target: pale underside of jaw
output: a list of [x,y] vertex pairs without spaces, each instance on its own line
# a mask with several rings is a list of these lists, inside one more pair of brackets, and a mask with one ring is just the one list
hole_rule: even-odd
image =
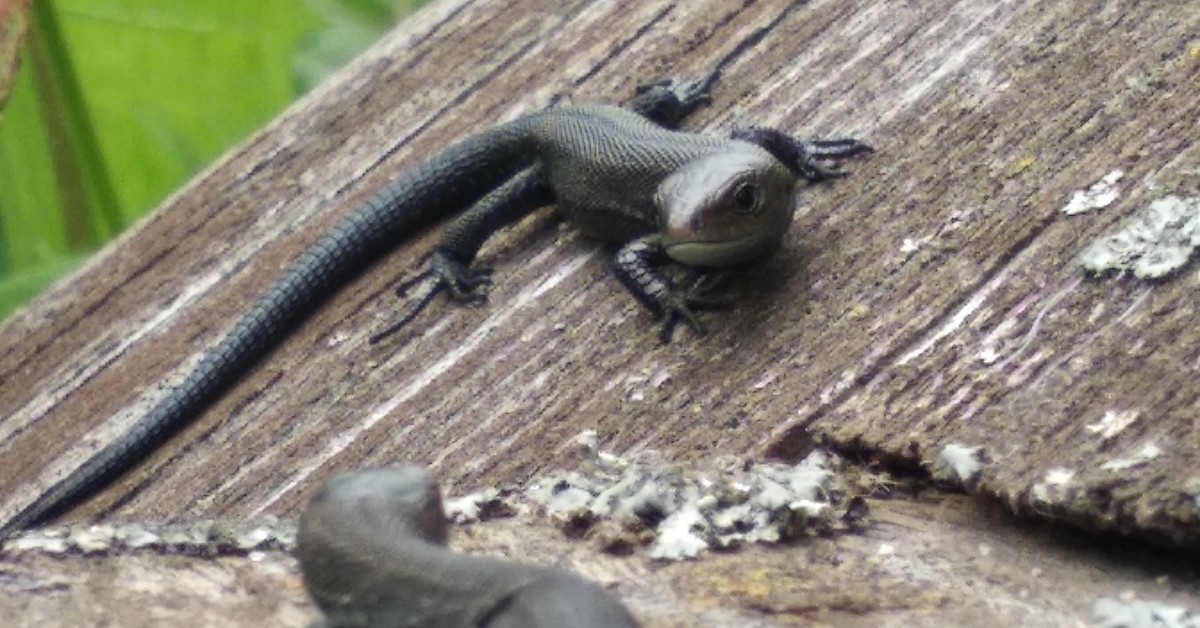
[[759,235],[748,235],[740,238],[726,239],[718,241],[683,241],[663,244],[666,254],[676,261],[690,266],[705,267],[720,267],[737,265],[762,256],[776,248],[778,241]]

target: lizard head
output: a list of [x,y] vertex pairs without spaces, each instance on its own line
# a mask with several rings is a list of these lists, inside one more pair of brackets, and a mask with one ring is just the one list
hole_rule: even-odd
[[711,154],[692,161],[662,181],[656,195],[660,233],[665,251],[674,260],[691,266],[716,267],[736,265],[767,254],[777,248],[792,221],[794,210],[795,177],[789,169],[767,152],[747,144],[734,150]]

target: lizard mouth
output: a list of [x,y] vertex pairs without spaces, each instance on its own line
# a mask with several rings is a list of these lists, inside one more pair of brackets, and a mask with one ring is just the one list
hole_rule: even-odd
[[669,257],[676,261],[686,265],[700,267],[724,267],[737,265],[765,255],[779,246],[780,238],[765,237],[761,234],[751,234],[746,236],[715,241],[701,241],[689,240],[670,242],[665,240],[663,247]]

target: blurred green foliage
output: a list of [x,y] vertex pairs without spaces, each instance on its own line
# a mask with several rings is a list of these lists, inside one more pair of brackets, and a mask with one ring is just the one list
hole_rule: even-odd
[[0,49],[6,32],[25,30],[17,61],[0,68],[0,78],[15,73],[11,95],[0,94],[0,294],[0,319],[138,218],[230,146],[258,128],[318,81],[375,40],[420,0],[205,0],[201,2],[163,2],[159,0],[37,0],[0,16]]

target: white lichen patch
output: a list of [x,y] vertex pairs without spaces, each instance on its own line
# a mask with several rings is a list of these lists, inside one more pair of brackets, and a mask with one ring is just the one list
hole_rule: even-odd
[[1185,484],[1183,490],[1185,496],[1190,497],[1195,508],[1200,512],[1200,476],[1192,476]]
[[986,344],[976,354],[977,359],[984,364],[989,366],[999,361],[1000,355],[997,346],[993,344]]
[[1142,465],[1158,457],[1162,454],[1162,450],[1155,444],[1149,442],[1129,457],[1114,459],[1102,464],[1101,469],[1109,471],[1122,471]]
[[1200,628],[1200,618],[1193,614],[1185,607],[1173,606],[1157,601],[1130,600],[1126,601],[1115,599],[1103,598],[1096,601],[1093,607],[1093,614],[1096,619],[1096,627],[1104,628]]
[[959,443],[952,442],[943,446],[931,469],[931,475],[936,481],[953,483],[968,488],[977,482],[983,469],[991,461],[983,447],[973,447]]
[[[739,460],[720,458],[701,470],[655,460],[652,453],[630,460],[599,449],[599,437],[589,430],[573,439],[570,445],[584,463],[579,471],[554,471],[535,478],[524,488],[491,488],[443,501],[446,518],[455,523],[473,523],[521,513],[542,513],[573,536],[588,535],[606,551],[625,551],[646,545],[652,559],[686,560],[715,549],[732,549],[748,543],[775,543],[860,528],[867,515],[867,504],[861,497],[846,498],[837,474],[841,459],[818,449],[796,465],[769,463],[748,465]],[[295,522],[268,519],[263,522],[198,522],[179,524],[128,523],[50,528],[24,532],[2,546],[5,552],[35,552],[54,555],[107,554],[132,550],[203,556],[236,555],[254,556],[255,551],[295,549]]]
[[1061,208],[1061,212],[1067,215],[1074,215],[1104,208],[1112,204],[1120,196],[1120,190],[1116,185],[1125,174],[1122,170],[1117,169],[1110,172],[1086,189],[1075,191],[1067,203]]
[[904,238],[900,244],[899,251],[906,256],[917,252],[921,247],[923,245],[928,243],[929,239],[928,237],[917,240],[910,238]]
[[1151,202],[1149,206],[1116,230],[1089,245],[1080,256],[1080,263],[1089,272],[1101,274],[1115,271],[1120,274],[1131,273],[1137,278],[1152,279],[1164,277],[1184,266],[1200,243],[1200,198],[1183,198],[1171,195]]
[[451,522],[461,524],[490,519],[514,514],[506,500],[507,492],[494,488],[487,488],[480,491],[459,497],[444,500],[444,512],[447,519]]
[[682,560],[696,557],[709,548],[705,532],[707,526],[705,519],[695,504],[689,504],[666,519],[659,525],[657,537],[649,553],[650,558],[661,560]]
[[[523,496],[570,530],[601,525],[630,532],[612,545],[624,547],[647,542],[652,559],[677,560],[693,558],[708,550],[733,548],[748,543],[774,543],[832,531],[840,525],[849,525],[856,516],[844,515],[835,508],[841,493],[835,486],[836,457],[817,450],[798,464],[715,465],[711,470],[686,469],[674,464],[626,460],[597,449],[594,434],[587,432],[574,440],[575,450],[584,460],[584,471],[553,472],[534,480]],[[862,500],[852,500],[846,511],[862,511]]]
[[1050,469],[1044,474],[1043,479],[1031,487],[1030,498],[1035,505],[1051,506],[1061,503],[1070,499],[1074,492],[1072,484],[1075,474],[1073,470],[1061,467],[1055,467]]
[[34,552],[51,555],[106,554],[135,550],[154,551],[159,553],[199,556],[246,555],[266,550],[290,551],[295,545],[296,528],[293,522],[270,518],[260,522],[205,521],[173,524],[135,523],[82,525],[37,529],[24,532],[4,544],[5,552],[20,553]]
[[1126,428],[1137,420],[1139,413],[1135,410],[1126,410],[1122,411],[1108,410],[1098,422],[1086,425],[1085,428],[1088,432],[1099,436],[1102,440],[1107,441],[1118,435]]

